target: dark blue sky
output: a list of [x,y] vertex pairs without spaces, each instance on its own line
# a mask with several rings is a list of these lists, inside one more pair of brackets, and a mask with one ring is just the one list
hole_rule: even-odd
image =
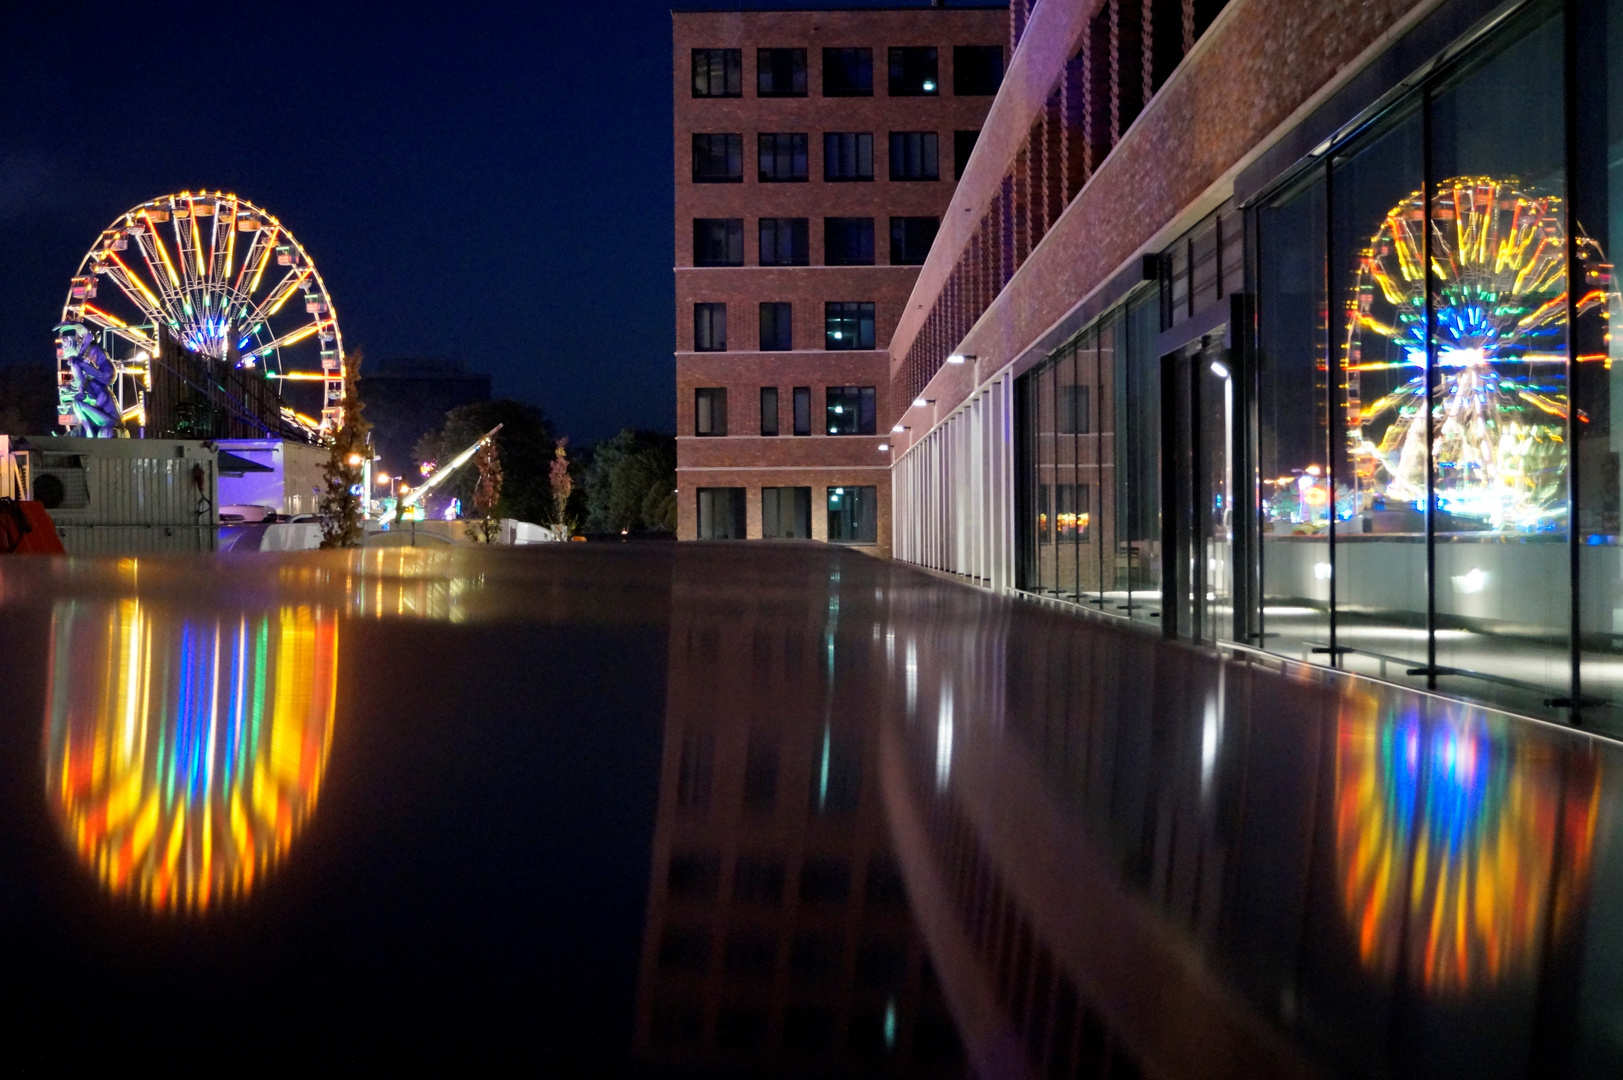
[[[651,0],[543,2],[534,4],[176,6],[27,3],[8,16],[0,96],[0,364],[47,360],[68,280],[102,228],[131,205],[182,188],[231,190],[277,214],[312,254],[335,300],[347,347],[371,356],[457,357],[494,374],[496,394],[537,402],[576,440],[594,440],[625,426],[673,428],[670,3]],[[795,4],[804,7],[907,6],[892,3]],[[752,0],[742,8],[785,7]]]

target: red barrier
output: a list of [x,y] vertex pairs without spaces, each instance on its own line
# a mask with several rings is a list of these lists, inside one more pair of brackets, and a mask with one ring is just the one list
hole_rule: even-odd
[[49,513],[40,502],[8,500],[0,500],[0,555],[32,553],[45,554],[64,554],[65,550]]

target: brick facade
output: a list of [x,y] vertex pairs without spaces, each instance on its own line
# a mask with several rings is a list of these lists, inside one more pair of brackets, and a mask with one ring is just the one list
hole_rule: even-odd
[[[1223,181],[1322,88],[1345,76],[1366,51],[1435,3],[1430,0],[1359,0],[1330,4],[1282,0],[1231,0],[1178,65],[1126,130],[1111,130],[1118,142],[1097,162],[1099,113],[1120,112],[1119,80],[1100,75],[1100,65],[1121,66],[1120,30],[1126,0],[1071,0],[1037,5],[986,126],[976,159],[960,185],[946,216],[955,226],[932,251],[890,346],[893,396],[909,429],[894,442],[893,458],[902,453],[1134,257],[1170,231],[1188,225],[1227,196]],[[1027,203],[1051,200],[1057,188],[1068,205],[1043,229],[1034,230]],[[978,356],[975,365],[942,366],[941,358],[954,349]],[[1033,169],[1033,160],[1052,154],[1056,169]],[[909,407],[914,393],[934,400],[929,407]],[[1163,6],[1152,0],[1142,10],[1152,14]],[[1055,124],[1061,150],[1052,152]]]
[[[880,503],[877,553],[890,553],[889,455],[879,450],[902,403],[892,402],[886,343],[893,337],[918,274],[918,266],[888,266],[890,217],[940,217],[954,190],[954,132],[979,129],[992,97],[953,95],[953,45],[1008,45],[1007,9],[929,9],[895,11],[675,13],[673,19],[676,359],[678,456],[679,539],[697,537],[697,487],[744,487],[748,506],[747,536],[761,536],[761,487],[811,486],[813,539],[826,539],[827,489],[832,486],[875,486]],[[871,386],[876,389],[878,425],[873,435],[823,435],[826,386]],[[872,49],[874,91],[872,97],[823,97],[821,52],[824,47],[866,47]],[[940,91],[936,96],[890,97],[886,89],[890,46],[935,46]],[[824,351],[824,303],[841,300],[875,304],[875,349],[862,351]],[[759,133],[806,133],[809,176],[805,182],[758,183],[756,140]],[[742,183],[694,183],[691,138],[696,133],[736,133],[743,137]],[[873,181],[825,183],[822,134],[830,131],[873,133]],[[803,97],[757,97],[756,85],[758,48],[804,48],[807,52],[807,94]],[[823,266],[826,217],[870,217],[874,220],[875,266]],[[807,218],[810,266],[761,267],[757,225],[761,217]],[[743,267],[694,267],[693,221],[697,218],[742,218]],[[742,95],[738,97],[694,97],[692,90],[692,52],[694,48],[742,50]],[[934,131],[938,137],[938,180],[890,181],[889,134],[893,131]],[[758,304],[788,301],[793,309],[793,352],[760,352]],[[695,389],[720,386],[728,390],[728,434],[724,438],[695,436]],[[727,352],[695,352],[694,304],[727,304]],[[780,436],[760,436],[759,392],[766,385],[779,388]],[[792,435],[792,391],[796,387],[811,388],[812,436]]]

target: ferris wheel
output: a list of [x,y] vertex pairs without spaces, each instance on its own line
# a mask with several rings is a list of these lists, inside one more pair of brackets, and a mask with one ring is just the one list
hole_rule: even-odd
[[[149,200],[120,215],[102,233],[81,262],[64,304],[58,341],[59,381],[66,387],[73,378],[73,356],[87,334],[99,337],[114,376],[109,391],[120,422],[129,422],[142,412],[142,386],[150,384],[150,365],[158,354],[160,332],[211,362],[261,372],[278,386],[283,421],[315,438],[342,425],[344,353],[334,305],[312,259],[290,230],[268,211],[231,193],[186,191]],[[320,404],[303,402],[291,384],[320,384]],[[70,431],[83,425],[68,413],[61,418]],[[301,404],[320,410],[319,419],[298,409]]]
[[[1421,507],[1431,483],[1439,508],[1482,529],[1529,532],[1552,527],[1565,515],[1568,454],[1565,430],[1568,410],[1567,233],[1563,200],[1508,179],[1461,177],[1439,181],[1430,201],[1431,235],[1425,236],[1428,208],[1424,191],[1416,191],[1394,206],[1358,258],[1356,278],[1347,302],[1342,361],[1346,382],[1348,451],[1354,463],[1357,510],[1388,499]],[[1576,312],[1596,310],[1610,323],[1619,303],[1601,250],[1581,234],[1571,240],[1586,281]],[[1427,405],[1428,338],[1437,384]],[[1433,289],[1428,335],[1427,280]]]

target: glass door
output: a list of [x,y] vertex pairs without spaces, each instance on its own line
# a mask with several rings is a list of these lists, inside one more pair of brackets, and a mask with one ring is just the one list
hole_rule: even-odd
[[1167,439],[1167,466],[1163,479],[1165,505],[1163,546],[1166,562],[1162,573],[1165,633],[1209,642],[1233,636],[1232,546],[1233,507],[1230,453],[1234,424],[1233,382],[1220,329],[1163,358],[1163,426]]

